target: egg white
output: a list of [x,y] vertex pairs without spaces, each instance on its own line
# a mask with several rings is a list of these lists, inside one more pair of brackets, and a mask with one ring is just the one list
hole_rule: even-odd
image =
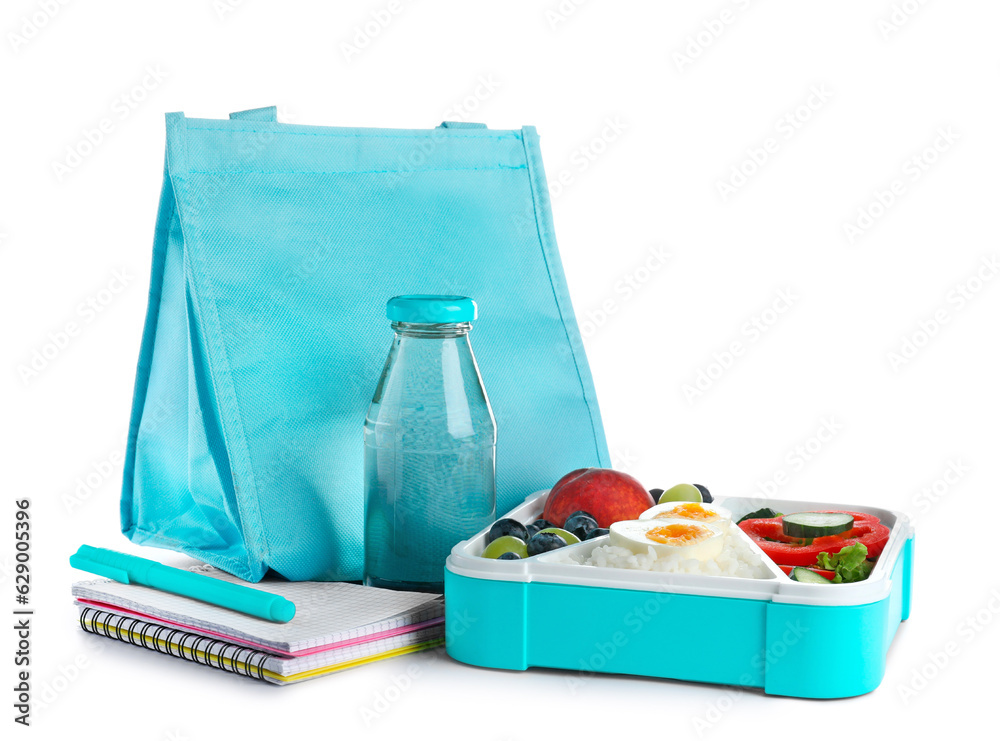
[[[679,557],[685,559],[692,558],[702,561],[715,558],[722,552],[727,523],[703,523],[685,519],[659,519],[622,521],[611,524],[609,544],[629,549],[634,553],[646,553],[651,546],[658,557]],[[669,524],[682,524],[688,526],[698,526],[708,531],[708,536],[702,540],[686,545],[675,545],[659,542],[646,537],[649,530]]]
[[689,522],[710,525],[717,524],[727,527],[732,521],[732,513],[726,508],[709,503],[701,503],[700,507],[718,516],[719,519],[706,522],[701,520],[685,518],[681,513],[673,514],[677,507],[692,504],[688,502],[669,502],[663,504],[659,504],[641,513],[638,519],[643,520],[656,518],[661,519],[683,519]]

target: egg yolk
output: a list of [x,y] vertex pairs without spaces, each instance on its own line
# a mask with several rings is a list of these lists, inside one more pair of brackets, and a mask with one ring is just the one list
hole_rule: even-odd
[[720,519],[719,515],[708,510],[698,503],[687,503],[675,507],[667,511],[658,514],[656,518],[680,518],[708,522]]
[[711,531],[699,525],[691,525],[675,523],[650,529],[645,535],[648,539],[659,543],[678,546],[688,545],[699,541],[710,535]]

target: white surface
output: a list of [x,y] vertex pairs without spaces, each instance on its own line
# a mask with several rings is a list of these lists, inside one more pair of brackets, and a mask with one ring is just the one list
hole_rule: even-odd
[[[33,497],[35,695],[33,737],[173,741],[221,738],[236,731],[273,739],[307,727],[349,737],[523,739],[543,719],[570,734],[613,739],[624,717],[668,719],[672,736],[771,739],[776,727],[813,728],[819,705],[707,685],[545,671],[514,673],[471,669],[436,655],[402,658],[282,690],[83,635],[74,622],[67,557],[82,542],[131,550],[116,526],[121,456],[145,305],[152,233],[161,180],[164,110],[217,118],[235,110],[278,103],[285,121],[319,124],[426,127],[456,116],[497,127],[538,126],[550,184],[557,235],[616,463],[653,488],[694,480],[722,495],[862,502],[913,514],[918,532],[912,619],[897,634],[882,686],[867,696],[835,704],[847,724],[872,738],[950,736],[992,716],[1000,640],[1000,594],[989,537],[1000,512],[998,319],[1000,280],[975,285],[981,260],[997,254],[1000,145],[998,3],[982,1],[707,2],[409,1],[349,64],[340,45],[389,3],[240,2],[220,19],[214,1],[67,3],[16,53],[9,40],[43,4],[40,0],[8,0],[2,9],[0,203],[5,497]],[[15,369],[72,320],[82,329],[38,377],[24,385]],[[81,166],[59,182],[51,165],[105,117],[114,128]],[[904,191],[856,244],[849,243],[842,226],[897,180]],[[765,145],[776,152],[726,201],[715,184]],[[725,12],[728,21],[689,66],[679,70],[674,56]],[[0,605],[7,611],[14,594],[9,534],[0,550]],[[940,327],[907,363],[894,368],[889,354],[935,322]],[[2,686],[13,687],[13,630],[0,639]],[[719,378],[691,404],[683,390],[709,371]],[[149,696],[170,700],[175,713],[150,712]],[[736,343],[738,353],[727,370],[712,364]],[[937,140],[944,153],[929,152],[922,170],[912,159]],[[144,77],[152,92],[122,102]],[[2,532],[11,533],[12,505],[6,505]],[[545,15],[572,9],[554,28]],[[904,20],[887,38],[884,24]],[[963,300],[955,286],[972,281]]]

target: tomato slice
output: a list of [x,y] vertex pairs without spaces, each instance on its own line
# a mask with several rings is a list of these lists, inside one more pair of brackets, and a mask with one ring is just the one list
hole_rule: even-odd
[[857,542],[863,543],[868,550],[868,558],[875,559],[883,552],[890,533],[889,528],[881,524],[876,516],[864,513],[829,510],[830,514],[836,512],[849,514],[855,517],[854,527],[849,531],[836,535],[817,538],[806,546],[801,539],[784,536],[781,517],[746,520],[739,525],[776,564],[795,566],[811,566],[815,564],[819,553],[824,552],[833,554]]

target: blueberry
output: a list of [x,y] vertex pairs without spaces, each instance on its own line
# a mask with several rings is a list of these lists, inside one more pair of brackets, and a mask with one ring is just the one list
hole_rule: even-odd
[[663,493],[665,489],[659,488],[649,489],[649,494],[653,497],[654,501],[658,502],[660,497]]
[[519,560],[522,558],[518,554],[511,551],[504,553],[497,558],[497,560]]
[[608,528],[595,528],[588,533],[585,539],[586,540],[592,539],[606,535],[608,535],[610,531]]
[[555,525],[549,521],[543,518],[538,518],[530,524],[535,527],[536,531],[548,528],[554,527]]
[[702,498],[703,503],[713,503],[713,498],[709,491],[705,486],[698,484],[693,485],[701,492]]
[[509,535],[519,538],[526,542],[530,537],[524,525],[513,519],[506,518],[497,521],[492,525],[486,536],[486,545],[502,536]]
[[563,528],[574,534],[581,540],[585,540],[589,532],[598,527],[597,520],[588,515],[582,514],[575,514],[567,518]]
[[540,532],[531,538],[527,543],[528,556],[532,556],[557,549],[567,545],[566,541],[557,534],[548,532]]
[[[567,521],[574,517],[581,516],[588,517],[596,521],[596,517],[594,517],[591,513],[581,510],[572,512],[567,518],[566,517]],[[564,523],[564,529],[570,529],[565,527]]]

